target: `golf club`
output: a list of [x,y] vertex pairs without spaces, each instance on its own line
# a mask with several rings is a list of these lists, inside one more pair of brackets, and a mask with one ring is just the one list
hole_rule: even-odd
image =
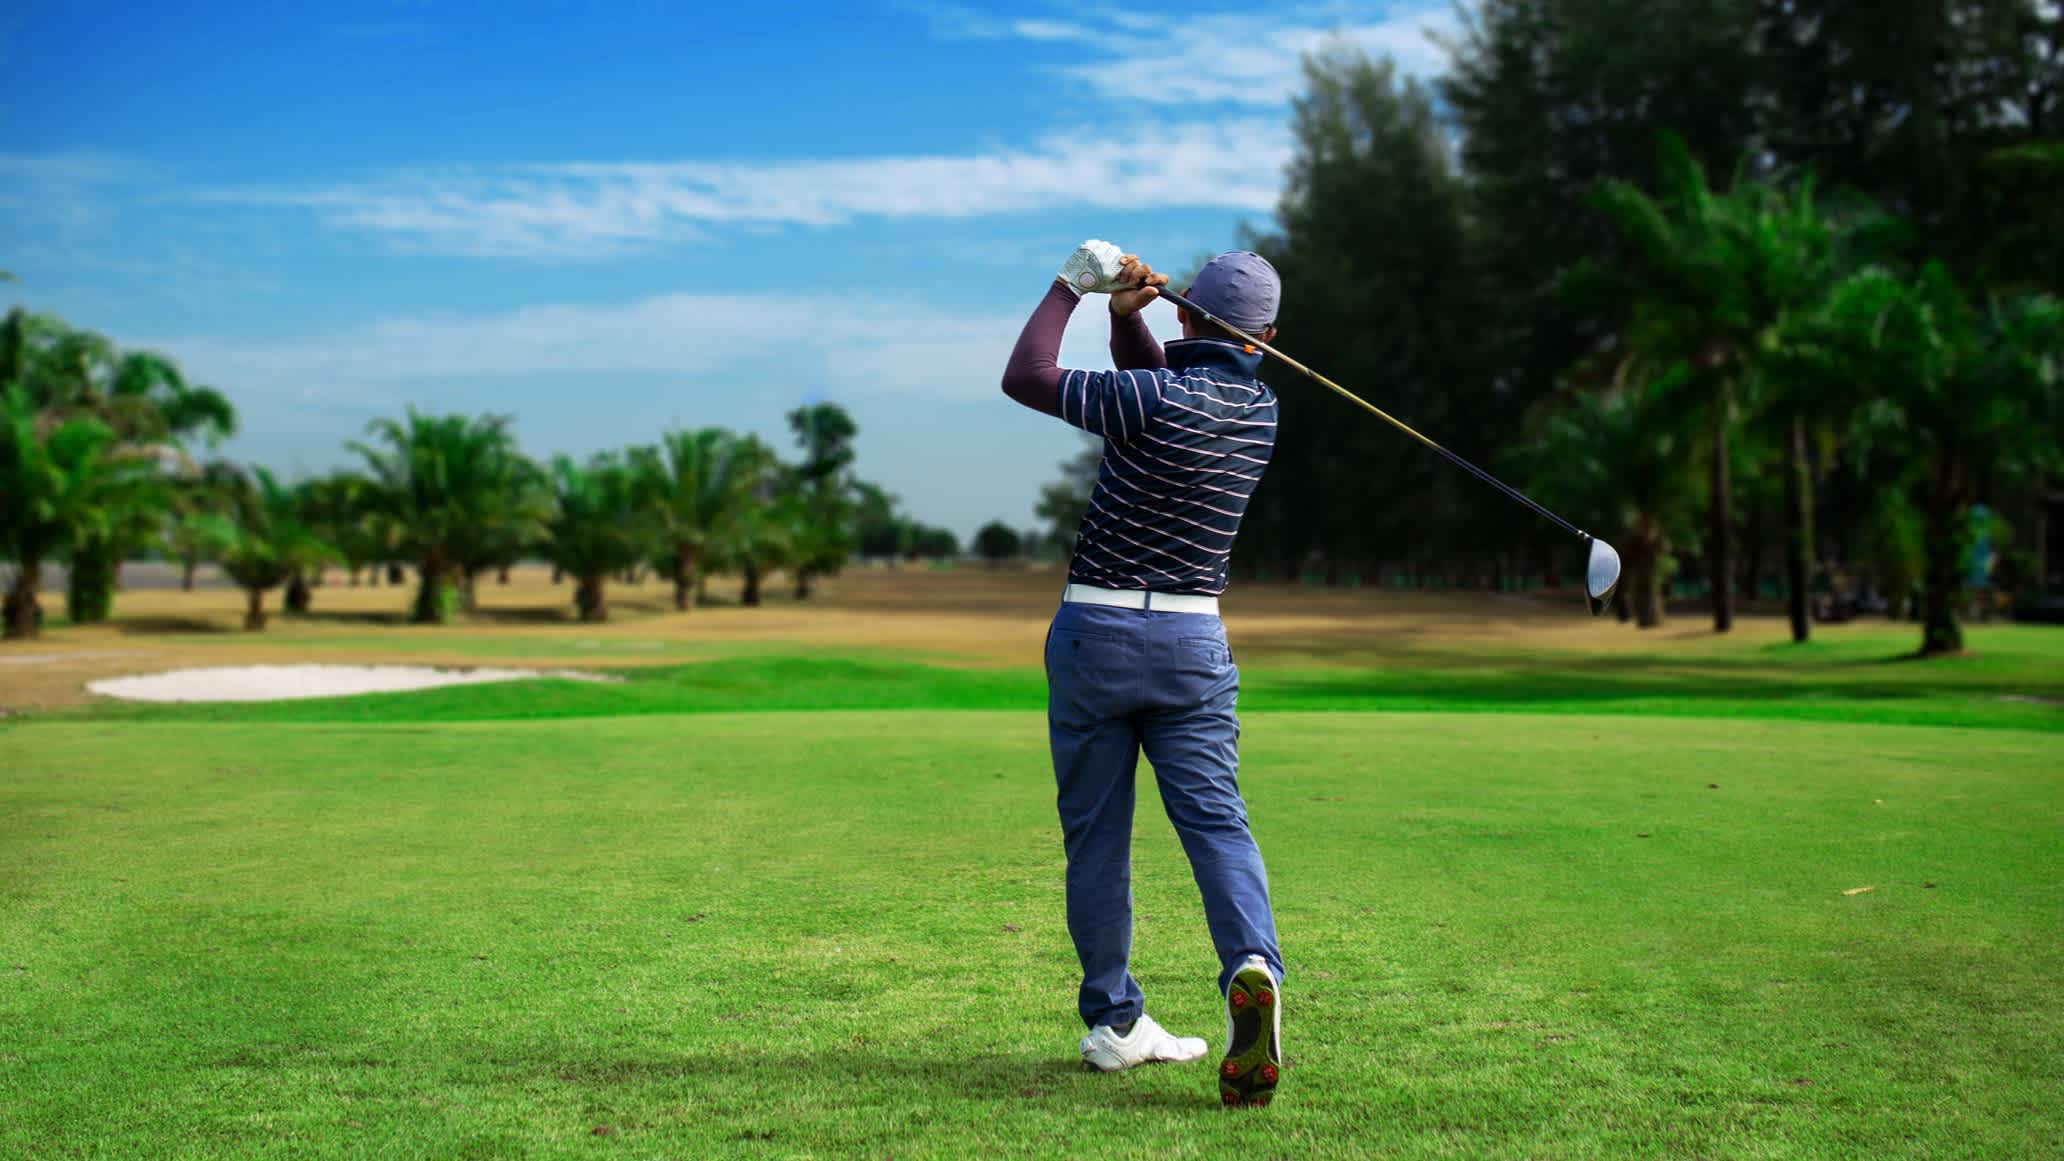
[[1587,533],[1524,494],[1328,378],[1202,308],[1166,286],[1157,287],[1159,296],[1228,332],[1242,342],[1264,352],[1352,402],[1473,475],[1495,489],[1580,539],[1587,547],[1585,578],[1587,604],[1594,616],[1604,613],[1614,593],[1620,576],[1620,561],[1617,552],[1606,542]]

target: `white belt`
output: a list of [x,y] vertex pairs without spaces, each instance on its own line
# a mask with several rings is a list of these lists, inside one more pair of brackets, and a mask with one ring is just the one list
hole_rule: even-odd
[[1155,611],[1219,615],[1219,598],[1212,596],[1109,589],[1072,583],[1064,587],[1063,602]]

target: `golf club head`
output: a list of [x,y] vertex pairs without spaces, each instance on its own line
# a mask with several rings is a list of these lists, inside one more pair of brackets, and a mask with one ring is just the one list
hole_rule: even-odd
[[1587,536],[1588,550],[1585,577],[1587,603],[1594,616],[1601,615],[1609,605],[1620,579],[1621,565],[1619,555],[1613,547],[1603,540]]

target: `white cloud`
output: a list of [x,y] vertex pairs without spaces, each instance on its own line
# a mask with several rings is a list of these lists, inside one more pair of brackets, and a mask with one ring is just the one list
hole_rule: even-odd
[[[1024,317],[1016,311],[966,312],[915,299],[871,299],[863,296],[675,294],[605,305],[550,305],[490,313],[388,319],[356,328],[287,339],[192,334],[137,343],[175,353],[189,376],[227,391],[238,407],[243,431],[230,452],[299,474],[353,461],[341,448],[371,420],[413,405],[432,412],[514,412],[526,451],[540,457],[648,441],[670,424],[715,424],[756,433],[787,449],[781,415],[802,397],[828,397],[848,407],[862,426],[862,472],[901,496],[916,516],[967,532],[1000,513],[1029,522],[1032,488],[1076,448],[1066,427],[1016,408],[998,390],[1001,371]],[[1093,299],[1078,308],[1060,357],[1065,366],[1108,367],[1106,311]],[[1148,316],[1163,339],[1176,337],[1172,310],[1156,306]],[[1044,291],[1036,283],[1026,286],[1021,305],[1028,312]]]
[[48,154],[0,154],[0,182],[71,186],[116,184],[145,180],[157,173],[154,168],[131,159],[90,151],[70,151]]
[[[200,335],[139,341],[138,346],[175,352],[190,376],[231,392],[328,405],[393,406],[430,384],[536,375],[591,377],[658,373],[730,384],[775,376],[785,382],[814,382],[843,395],[907,394],[966,399],[992,397],[1024,316],[955,312],[917,301],[830,295],[739,295],[682,293],[608,305],[544,305],[491,314],[388,318],[344,333],[305,338],[255,339]],[[1063,353],[1064,364],[1107,367],[1105,312],[1095,299],[1079,308]],[[1171,310],[1155,307],[1149,317],[1163,337],[1176,337]]]
[[113,214],[116,194],[122,188],[162,178],[156,168],[131,159],[90,151],[70,151],[45,154],[0,154],[0,210],[13,219],[15,225],[31,225],[37,234],[47,237],[53,233],[67,237],[107,220]]
[[[936,37],[1017,41],[1065,51],[1067,62],[1043,66],[1064,88],[1098,101],[1102,123],[985,151],[863,158],[594,160],[546,164],[422,167],[322,184],[283,183],[239,188],[167,189],[164,200],[307,211],[332,228],[375,236],[404,251],[465,256],[557,260],[607,260],[644,247],[698,242],[724,231],[833,227],[867,219],[951,219],[1052,210],[1211,209],[1264,213],[1274,207],[1291,147],[1283,106],[1301,86],[1301,57],[1335,38],[1396,59],[1408,73],[1434,72],[1442,57],[1425,30],[1453,30],[1456,20],[1445,4],[1400,8],[1342,2],[1265,11],[1151,13],[1076,9],[1003,19],[966,7],[925,7]],[[0,155],[0,208],[76,230],[114,212],[99,187],[169,182],[122,159],[75,153],[43,156]],[[1170,121],[1113,121],[1104,110],[1113,100],[1127,107],[1206,104],[1236,110],[1238,114]]]
[[610,257],[638,244],[692,242],[716,227],[833,226],[864,218],[959,218],[1057,208],[1207,207],[1261,212],[1273,206],[1290,147],[1281,119],[1254,118],[1098,133],[1053,134],[1031,146],[978,154],[888,157],[847,160],[568,162],[563,164],[423,169],[319,189],[270,188],[214,190],[196,196],[214,203],[307,207],[337,227],[380,234],[407,248],[475,256],[572,259]]
[[1008,26],[1010,33],[1025,39],[1052,41],[1080,41],[1090,34],[1083,26],[1066,22],[1028,19],[1015,21]]
[[1405,5],[1333,4],[1217,12],[1180,11],[1167,15],[1115,10],[1065,22],[1025,18],[1007,23],[976,20],[948,9],[934,13],[934,32],[945,37],[1022,40],[1073,45],[1081,61],[1054,69],[1071,84],[1099,98],[1157,104],[1222,104],[1252,107],[1285,105],[1302,87],[1302,57],[1336,41],[1379,57],[1389,56],[1403,73],[1426,78],[1444,69],[1447,57],[1434,38],[1453,34],[1459,27],[1452,7],[1443,1]]
[[[928,8],[933,34],[943,38],[1004,40],[1042,46],[1047,76],[1099,105],[1101,122],[987,150],[863,158],[574,160],[557,163],[420,167],[320,184],[285,183],[171,192],[176,201],[306,211],[331,228],[377,237],[403,252],[562,261],[608,260],[646,247],[696,243],[720,233],[783,228],[829,228],[869,219],[954,219],[1055,210],[1214,209],[1263,214],[1274,207],[1292,148],[1283,107],[1301,87],[1301,58],[1334,38],[1396,59],[1408,73],[1438,70],[1442,54],[1425,32],[1454,29],[1455,18],[1445,6],[1376,9],[1351,3],[1263,12],[1061,11],[1001,19],[968,8]],[[0,157],[0,177],[40,191],[135,178],[118,163],[90,156]],[[69,206],[74,218],[93,211],[93,199],[36,195],[42,207]],[[1168,104],[1218,106],[1219,116],[1163,119]],[[1162,110],[1111,119],[1110,103]]]

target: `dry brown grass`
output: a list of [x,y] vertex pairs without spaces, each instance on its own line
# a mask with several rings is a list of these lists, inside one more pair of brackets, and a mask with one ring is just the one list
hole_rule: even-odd
[[[35,710],[86,701],[85,682],[102,677],[191,666],[321,661],[450,665],[673,664],[753,650],[888,651],[962,665],[1035,665],[1062,578],[1058,568],[857,568],[825,583],[808,603],[795,603],[781,577],[767,588],[768,604],[756,609],[737,606],[737,581],[722,577],[712,583],[713,604],[682,615],[672,610],[669,584],[611,585],[612,621],[596,626],[572,619],[570,585],[553,586],[545,568],[519,568],[509,584],[483,583],[480,613],[448,627],[408,625],[408,587],[351,587],[335,582],[317,590],[312,617],[276,616],[262,634],[241,631],[242,595],[231,588],[134,588],[119,595],[113,622],[91,627],[52,626],[38,641],[0,643],[0,708]],[[1708,650],[1782,638],[1781,620],[1746,617],[1730,640],[1717,644],[1696,615],[1647,634],[1586,615],[1575,591],[1524,595],[1404,593],[1238,583],[1225,600],[1225,617],[1242,658],[1297,665],[1381,665],[1438,650],[1526,649],[1577,655],[1667,651],[1693,662]],[[45,594],[46,607],[62,608],[62,594]]]

